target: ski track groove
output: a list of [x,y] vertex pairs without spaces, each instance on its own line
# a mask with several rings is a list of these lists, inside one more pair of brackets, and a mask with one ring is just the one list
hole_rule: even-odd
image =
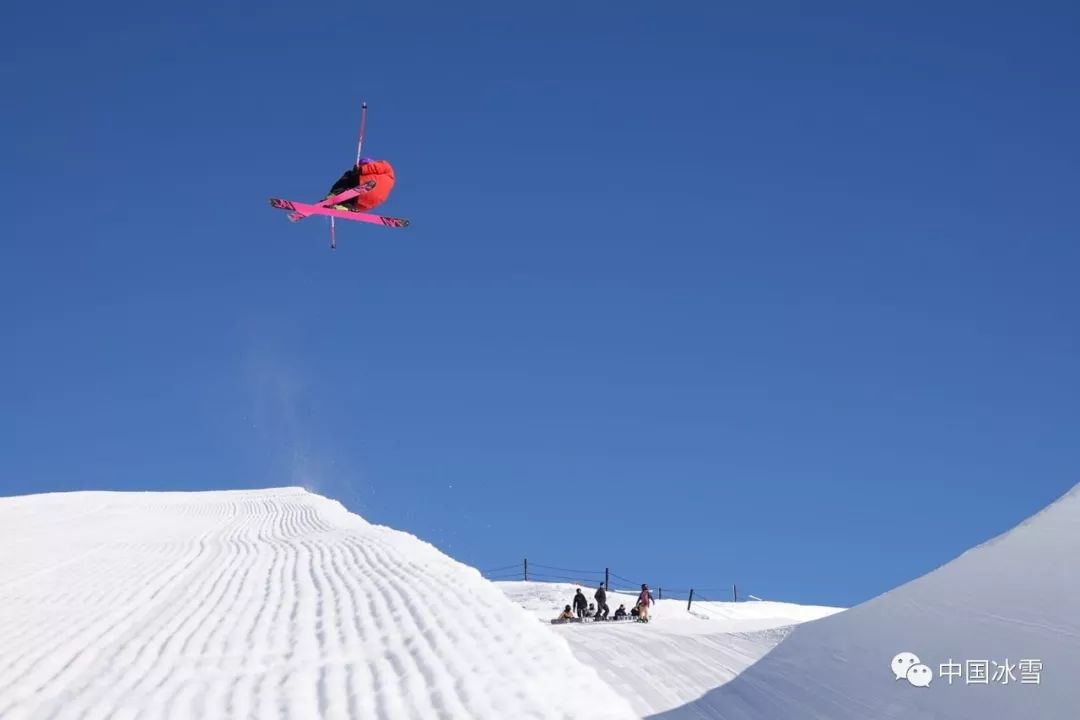
[[[143,692],[166,685],[176,672],[174,665],[166,665],[165,661],[175,657],[177,653],[170,655],[170,640],[177,638],[201,608],[198,599],[209,591],[216,579],[213,569],[226,554],[228,543],[212,536],[204,542],[212,550],[193,572],[191,582],[184,588],[179,589],[159,610],[157,617],[172,617],[175,621],[157,622],[158,630],[154,631],[154,624],[148,621],[145,636],[134,635],[130,644],[137,647],[134,658],[130,663],[118,662],[121,658],[110,659],[106,676],[112,690],[104,696],[99,704],[104,711],[126,693]],[[92,676],[88,676],[82,688],[97,680]],[[191,637],[189,632],[182,637]],[[231,526],[226,527],[232,533]]]
[[[29,644],[35,647],[40,647],[41,643],[37,642],[26,643],[27,638],[30,638],[39,633],[39,629],[32,623],[28,622],[25,617],[16,622],[24,629],[18,636],[6,636],[6,647],[17,647],[21,644]],[[101,591],[100,604],[107,607],[115,607],[113,596],[120,596],[123,592],[123,586],[119,583],[109,581],[116,568],[111,568],[99,584],[109,589]],[[11,662],[0,671],[0,677],[11,678],[13,682],[19,678],[12,675],[17,662],[32,663],[33,657],[14,657]],[[77,624],[74,628],[74,634],[81,632],[95,622],[95,617],[91,614],[81,619],[83,624]],[[70,605],[70,602],[57,603],[51,599],[54,604]],[[0,685],[0,693],[4,690],[4,686]],[[110,590],[113,595],[107,595]],[[141,563],[146,561],[141,559]],[[35,609],[31,608],[31,612]]]
[[[153,687],[153,692],[166,696],[166,705],[170,707],[180,707],[179,699],[197,683],[192,679],[193,669],[184,660],[190,657],[203,657],[192,652],[192,643],[196,642],[205,621],[219,605],[235,570],[237,562],[234,551],[239,547],[237,539],[241,530],[237,521],[238,510],[231,505],[218,510],[213,516],[229,518],[213,545],[217,550],[213,562],[209,564],[196,591],[189,594],[189,600],[185,608],[186,612],[177,629],[163,645],[156,664],[140,680],[140,685]],[[201,697],[205,697],[207,689],[203,687],[203,692],[195,696],[193,702],[199,702]],[[176,673],[178,667],[184,672]]]
[[[320,537],[312,541],[318,552],[319,561],[318,565],[322,574],[322,586],[325,591],[321,593],[321,636],[324,643],[322,656],[330,658],[334,661],[325,668],[325,681],[331,692],[327,692],[326,703],[323,707],[324,716],[335,717],[347,717],[347,713],[338,699],[344,698],[347,707],[348,694],[347,671],[345,652],[348,642],[344,634],[345,620],[342,610],[340,579],[334,569],[331,546]],[[328,531],[319,530],[318,534],[323,537]]]
[[[229,579],[222,589],[217,604],[207,617],[216,619],[202,637],[202,647],[196,654],[201,658],[219,660],[217,669],[221,667],[220,658],[228,658],[226,639],[229,631],[226,624],[236,622],[235,608],[242,595],[242,590],[253,567],[257,548],[245,538],[250,528],[248,521],[238,521],[234,533],[228,546],[232,551],[233,560],[229,567]],[[213,683],[212,687],[219,705],[228,705],[228,689],[220,683]],[[201,701],[205,704],[210,704],[211,692],[202,695]],[[199,715],[204,717],[208,714],[204,711]],[[205,672],[201,667],[196,669]]]
[[[303,548],[308,561],[306,567],[311,586],[316,593],[312,601],[312,607],[314,650],[317,657],[327,658],[326,621],[322,602],[326,595],[323,582],[318,571],[317,554],[316,545],[305,540],[301,539],[298,544]],[[316,695],[321,716],[325,714],[329,700],[328,679],[325,665],[321,665],[318,670]]]
[[[99,646],[102,640],[129,621],[132,608],[121,605],[110,613],[110,621],[104,621],[91,615],[79,633],[73,636],[81,639],[78,643],[66,647],[64,651],[71,654],[63,664],[30,692],[31,696],[41,693],[48,685],[60,682],[65,672],[80,660],[93,653],[93,648]],[[168,563],[159,563],[157,572],[151,575],[152,579],[144,587],[154,588],[146,600],[132,606],[138,607],[145,602],[153,601],[162,591],[185,573],[201,552],[201,548],[180,568]],[[10,688],[31,676],[52,659],[54,665],[62,661],[60,653],[51,643],[43,642],[37,644],[40,651],[24,671],[13,675],[6,686],[0,686],[0,698]],[[13,703],[6,706],[0,706],[0,717],[5,717],[7,713],[12,711]],[[117,582],[117,595],[121,594],[123,585]],[[112,621],[117,614],[121,617]]]
[[[373,641],[372,635],[361,614],[365,603],[370,614],[371,609],[370,594],[366,593],[364,587],[365,574],[355,565],[351,551],[343,542],[335,545],[342,571],[341,575],[346,586],[349,599],[349,615],[357,643],[354,647],[368,647]],[[374,693],[367,691],[369,688],[378,687],[377,678],[374,668],[362,662],[363,658],[359,656],[350,673],[351,687],[351,696],[356,708],[356,713],[351,716],[369,717],[376,714],[379,702]]]
[[349,576],[341,559],[341,550],[339,544],[335,543],[329,546],[330,577],[335,580],[335,614],[339,618],[338,629],[342,656],[346,705],[344,709],[345,717],[351,718],[360,717],[360,712],[357,703],[357,691],[353,658],[347,649],[357,646],[360,638],[356,616],[358,609],[355,603],[355,595],[348,581]]
[[[283,701],[279,698],[277,690],[283,684],[287,671],[287,665],[293,643],[293,633],[295,629],[296,608],[298,600],[296,589],[297,567],[299,560],[297,552],[290,551],[285,553],[285,560],[281,585],[281,601],[278,627],[278,637],[276,653],[281,659],[272,678],[277,682],[269,687],[268,704],[277,711],[278,717],[284,720],[288,719],[288,709]],[[288,547],[291,530],[288,520],[288,515],[283,513],[280,522],[283,546]],[[267,683],[271,681],[271,676],[267,675]]]
[[272,558],[262,551],[266,528],[271,523],[271,507],[263,500],[254,504],[258,521],[246,539],[252,559],[251,565],[245,572],[245,577],[237,598],[242,601],[236,613],[235,622],[231,624],[223,638],[223,655],[226,659],[241,658],[242,671],[232,676],[229,685],[226,702],[226,715],[230,717],[250,717],[252,713],[253,691],[251,666],[253,661],[246,650],[251,647],[252,629],[256,627],[260,616],[266,606],[265,593],[258,603],[251,601],[258,596],[259,579],[268,577],[272,567]]
[[[267,563],[265,585],[262,589],[262,596],[250,622],[244,627],[245,633],[242,641],[238,640],[238,652],[245,653],[247,648],[255,647],[255,637],[270,637],[272,626],[272,619],[276,599],[280,597],[280,582],[275,585],[274,580],[280,577],[284,554],[275,539],[276,504],[269,500],[263,500],[260,505],[264,517],[256,536],[259,546],[272,548],[271,556]],[[243,682],[237,682],[234,686],[234,697],[232,701],[232,716],[250,717],[262,704],[263,690],[262,683],[246,677]],[[239,693],[244,684],[250,684],[250,689],[245,693]],[[253,660],[255,665],[265,661],[265,657],[258,657]],[[236,710],[237,706],[245,708],[243,712]],[[250,697],[250,700],[245,699],[245,695]]]
[[[290,573],[289,566],[294,558],[285,545],[286,537],[283,520],[283,512],[274,514],[272,547],[277,565],[277,572],[270,575],[273,582],[267,583],[267,606],[272,598],[273,608],[269,616],[265,637],[269,639],[267,653],[269,658],[283,655],[285,645],[284,626],[282,620],[286,611],[286,579]],[[266,672],[257,684],[256,705],[261,716],[270,717],[275,709],[281,717],[280,706],[277,701],[272,684],[276,673],[276,669],[272,672]]]
[[[140,691],[146,685],[164,685],[171,675],[171,668],[161,663],[167,656],[168,639],[176,635],[176,624],[168,622],[159,623],[160,629],[155,633],[151,626],[147,628],[145,640],[140,643],[133,641],[130,646],[136,646],[133,658],[127,662],[124,654],[110,659],[106,666],[111,669],[107,679],[111,689],[99,704],[107,708],[128,693]],[[179,592],[157,614],[162,617],[173,616],[182,617],[178,627],[183,627],[201,609],[198,600],[211,590],[206,589],[207,584],[219,580],[210,570],[216,565],[217,557],[232,555],[229,551],[242,541],[240,534],[243,529],[230,524],[222,538],[212,540],[213,546],[222,548],[224,552],[214,555],[201,565],[201,572],[195,575],[199,582],[194,592]],[[186,617],[177,614],[184,610],[190,611]],[[119,672],[113,677],[113,668],[119,668]]]
[[[385,577],[388,581],[376,583],[375,588],[391,611],[395,626],[405,623],[411,637],[420,638],[413,647],[405,647],[402,652],[424,679],[424,684],[415,688],[414,699],[431,696],[429,704],[417,709],[419,718],[435,712],[435,708],[444,705],[463,710],[463,704],[454,689],[444,687],[440,680],[445,674],[437,672],[436,668],[440,664],[432,639],[447,636],[447,629],[443,626],[429,626],[423,608],[415,606],[415,593],[402,591],[401,582],[395,573],[378,571],[369,574],[378,577]],[[347,539],[346,543],[363,555],[368,566],[385,569],[392,567],[397,572],[407,568],[382,554]],[[470,654],[466,648],[460,648],[459,654]],[[396,609],[404,612],[392,612]],[[453,653],[446,657],[454,657]]]
[[208,557],[201,572],[196,576],[195,580],[177,600],[177,606],[171,616],[171,620],[163,624],[157,634],[148,641],[147,646],[156,646],[155,657],[151,664],[137,681],[135,689],[145,691],[159,690],[165,686],[170,679],[176,658],[180,655],[182,642],[193,632],[195,619],[200,609],[199,599],[206,597],[216,583],[216,577],[212,570],[220,556],[217,550],[221,545],[214,541],[211,545],[216,551]]

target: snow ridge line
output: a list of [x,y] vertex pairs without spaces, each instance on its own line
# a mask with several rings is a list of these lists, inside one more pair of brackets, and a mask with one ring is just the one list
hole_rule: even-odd
[[[22,527],[37,558],[0,557],[0,606],[13,609],[0,622],[7,633],[0,647],[0,716],[5,720],[132,717],[345,718],[631,717],[628,707],[590,670],[576,663],[567,646],[474,572],[410,536],[363,522],[332,501],[301,491],[280,492],[111,495],[107,512],[78,513],[86,498],[70,501],[71,516],[83,518],[62,535],[49,534],[65,525],[62,498],[51,496],[46,504],[58,521],[36,525],[22,516],[34,503],[0,503],[0,541],[5,527]],[[63,562],[72,545],[93,549],[93,562]]]

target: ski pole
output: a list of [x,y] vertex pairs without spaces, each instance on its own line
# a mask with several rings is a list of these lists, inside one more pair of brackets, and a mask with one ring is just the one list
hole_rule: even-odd
[[363,101],[362,108],[361,119],[356,159],[356,165],[358,168],[360,164],[361,152],[365,129],[367,104]]

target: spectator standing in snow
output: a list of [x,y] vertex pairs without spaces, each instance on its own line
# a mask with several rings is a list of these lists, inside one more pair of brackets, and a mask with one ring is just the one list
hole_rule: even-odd
[[641,584],[641,591],[638,598],[639,618],[642,622],[648,622],[648,617],[649,605],[653,603],[653,599],[646,584]]
[[574,609],[578,618],[583,618],[588,605],[587,599],[580,588],[578,588],[573,601]]
[[610,610],[606,602],[606,591],[602,582],[594,595],[597,607],[597,617],[606,620]]

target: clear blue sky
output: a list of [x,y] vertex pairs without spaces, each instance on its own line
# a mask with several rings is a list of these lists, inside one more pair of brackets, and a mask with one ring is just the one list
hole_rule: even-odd
[[[202,489],[307,484],[376,522],[411,532],[480,569],[531,560],[572,569],[613,567],[621,576],[675,588],[727,588],[793,601],[853,604],[923,573],[1014,524],[1080,481],[1080,96],[1080,12],[1074,2],[998,9],[982,3],[902,5],[775,3],[734,10],[719,3],[225,3],[24,5],[4,20],[3,213],[0,495],[79,489]],[[339,224],[336,253],[321,218],[290,225],[266,198],[317,199],[353,159],[360,101],[370,103],[366,149],[395,163],[399,184],[383,211],[413,219],[408,231]]]

